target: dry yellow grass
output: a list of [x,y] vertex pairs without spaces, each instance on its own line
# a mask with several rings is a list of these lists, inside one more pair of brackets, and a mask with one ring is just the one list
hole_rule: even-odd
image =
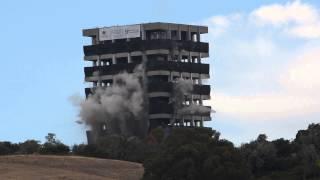
[[0,156],[0,179],[9,180],[52,180],[56,179],[71,180],[137,180],[141,178],[143,174],[143,168],[141,164],[123,161],[103,159],[72,156],[55,156],[33,155],[13,155],[11,156]]

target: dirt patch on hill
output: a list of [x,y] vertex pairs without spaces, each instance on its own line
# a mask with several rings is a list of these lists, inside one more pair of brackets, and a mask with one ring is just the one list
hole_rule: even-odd
[[103,159],[72,156],[54,156],[32,155],[14,155],[12,156],[0,156],[0,179],[13,180],[51,180],[55,179],[74,180],[136,180],[141,179],[143,172],[143,168],[141,164],[123,161]]

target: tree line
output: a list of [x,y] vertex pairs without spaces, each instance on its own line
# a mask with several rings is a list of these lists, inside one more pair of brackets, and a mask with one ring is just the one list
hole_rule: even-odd
[[0,155],[17,154],[44,154],[67,155],[75,155],[124,160],[142,163],[145,169],[143,180],[189,180],[197,179],[238,180],[312,180],[320,179],[320,124],[310,124],[306,130],[301,130],[297,132],[295,139],[290,141],[283,138],[269,141],[265,134],[261,134],[254,140],[236,148],[232,142],[220,138],[220,133],[209,128],[159,128],[152,130],[146,139],[141,139],[134,137],[127,137],[116,135],[111,135],[103,136],[98,139],[96,144],[81,144],[70,147],[57,140],[55,134],[49,133],[46,137],[46,141],[42,145],[39,141],[33,140],[28,140],[22,143],[0,142]]

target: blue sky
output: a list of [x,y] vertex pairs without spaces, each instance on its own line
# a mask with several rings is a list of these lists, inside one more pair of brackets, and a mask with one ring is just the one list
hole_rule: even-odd
[[49,132],[56,133],[58,138],[69,145],[86,141],[84,127],[75,123],[77,119],[77,109],[72,106],[68,98],[75,94],[83,95],[83,88],[87,86],[84,82],[83,66],[84,66],[82,46],[90,42],[82,36],[81,29],[102,26],[160,21],[165,22],[203,24],[209,26],[209,33],[204,39],[210,43],[210,57],[207,61],[211,64],[211,80],[207,82],[212,85],[213,92],[211,104],[217,111],[212,122],[206,124],[222,132],[222,137],[230,139],[237,144],[254,139],[261,133],[266,133],[271,139],[283,137],[292,139],[298,129],[306,128],[310,122],[320,122],[320,97],[318,93],[320,89],[319,74],[320,62],[320,2],[316,0],[302,1],[279,0],[243,1],[200,0],[196,1],[169,0],[147,1],[102,1],[97,0],[87,1],[42,1],[38,0],[22,1],[0,1],[0,47],[2,67],[0,74],[2,84],[0,90],[1,97],[0,106],[0,141],[6,140],[17,142],[32,139],[44,140],[44,136]]

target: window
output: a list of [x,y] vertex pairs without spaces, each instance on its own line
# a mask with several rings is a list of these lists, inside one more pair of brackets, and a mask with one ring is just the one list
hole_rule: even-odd
[[161,54],[154,54],[150,55],[147,55],[147,59],[150,60],[165,61],[167,61],[167,55]]
[[182,56],[182,57],[181,61],[184,62],[188,62],[188,56]]
[[162,30],[149,30],[151,31],[146,31],[146,34],[147,40],[164,39],[167,39],[167,35],[166,31]]
[[102,130],[105,131],[106,131],[107,127],[106,124],[103,124],[102,126]]
[[133,63],[140,64],[142,61],[142,56],[131,56],[131,60]]
[[108,66],[112,64],[112,59],[101,59],[102,65],[103,66]]
[[118,65],[119,64],[128,64],[128,58],[126,57],[120,57],[116,59]]
[[182,40],[186,41],[187,39],[187,31],[181,31],[181,40]]
[[178,40],[178,32],[176,30],[172,30],[171,33],[171,39],[174,40]]
[[195,42],[199,41],[198,40],[197,37],[197,33],[195,32],[191,32],[191,40]]
[[198,61],[197,56],[192,56],[191,58],[193,63],[198,63]]

